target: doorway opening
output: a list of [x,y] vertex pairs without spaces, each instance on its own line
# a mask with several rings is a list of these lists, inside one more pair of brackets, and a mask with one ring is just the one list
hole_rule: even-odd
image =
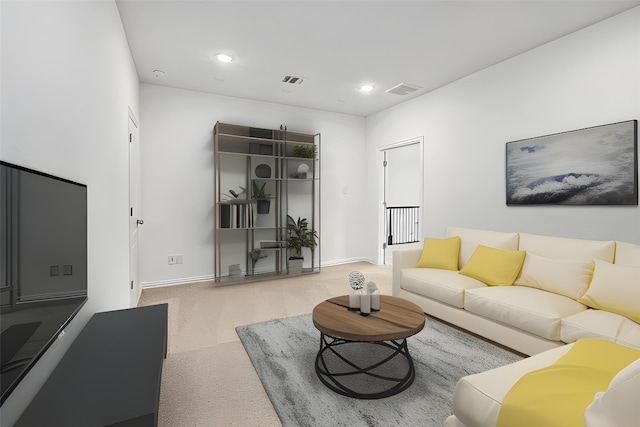
[[397,249],[405,249],[420,243],[422,234],[423,178],[423,136],[380,147],[382,194],[382,211],[380,215],[380,233],[381,249],[378,262],[390,265],[392,261],[392,252]]

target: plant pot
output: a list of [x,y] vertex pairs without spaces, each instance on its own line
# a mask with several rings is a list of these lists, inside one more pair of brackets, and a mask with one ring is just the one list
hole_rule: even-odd
[[268,214],[270,209],[270,200],[269,200],[259,199],[261,200],[257,200],[257,210],[258,214]]
[[299,275],[302,273],[302,269],[304,260],[303,258],[289,258],[288,265],[288,274],[291,275]]

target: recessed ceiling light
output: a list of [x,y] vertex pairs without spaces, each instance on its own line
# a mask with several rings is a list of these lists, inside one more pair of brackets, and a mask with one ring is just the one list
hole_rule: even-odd
[[158,78],[159,78],[165,75],[164,71],[158,69],[154,69],[152,72],[155,77]]
[[220,54],[216,54],[215,57],[219,62],[228,63],[233,61],[233,57],[223,53],[218,53]]
[[367,93],[371,92],[374,88],[374,86],[366,84],[364,85],[362,85],[359,89],[359,91],[363,93]]

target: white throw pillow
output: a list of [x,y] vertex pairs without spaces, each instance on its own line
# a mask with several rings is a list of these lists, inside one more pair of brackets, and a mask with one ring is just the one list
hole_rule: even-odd
[[613,379],[605,392],[599,392],[595,394],[595,398],[587,408],[584,415],[585,427],[629,427],[638,425],[640,418],[640,405],[638,399],[638,395],[640,388],[640,358],[619,372]]
[[619,314],[628,318],[640,324],[640,267],[625,266],[612,264],[602,261],[596,259],[594,272],[592,281],[586,294],[579,299],[578,301],[593,308],[604,310]]
[[586,261],[559,259],[552,259],[543,257],[530,252],[527,252],[521,272],[514,284],[522,286],[528,286],[541,289],[571,298],[576,300],[584,295],[587,290],[592,277],[594,266],[594,261]]

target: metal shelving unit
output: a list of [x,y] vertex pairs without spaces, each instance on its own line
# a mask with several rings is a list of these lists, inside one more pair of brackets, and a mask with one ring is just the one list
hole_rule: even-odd
[[[316,231],[319,237],[320,191],[320,134],[307,134],[289,131],[283,126],[276,130],[251,127],[217,122],[214,128],[214,267],[215,281],[230,284],[285,277],[294,275],[288,259],[287,215],[295,219],[306,218],[311,229]],[[314,250],[303,249],[304,262],[301,274],[320,272],[320,237]],[[254,183],[269,193],[269,213],[259,213],[258,200],[252,199]],[[254,265],[251,259],[250,252],[258,249],[260,258]],[[301,151],[314,152],[311,158],[299,157]]]

